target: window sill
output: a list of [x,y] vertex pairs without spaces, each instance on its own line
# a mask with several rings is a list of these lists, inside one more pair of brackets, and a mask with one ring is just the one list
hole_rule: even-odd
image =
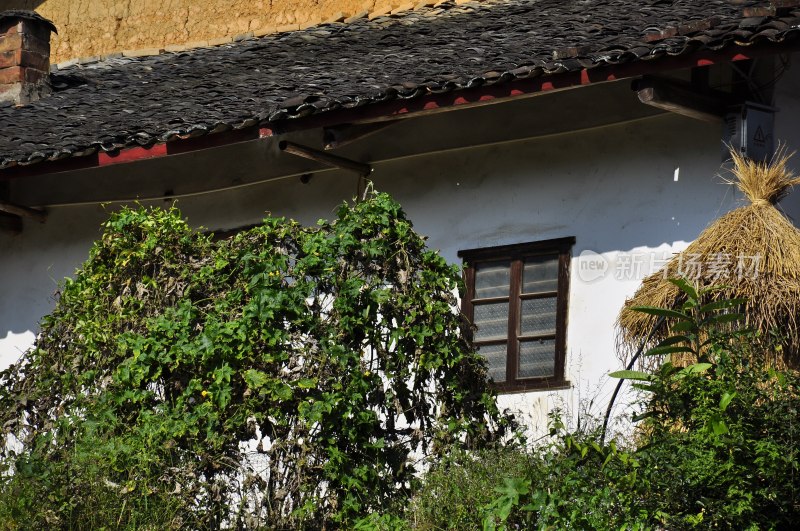
[[572,387],[571,382],[564,380],[562,381],[536,382],[517,382],[510,384],[496,384],[493,386],[499,395],[503,395],[527,393],[533,393],[566,390]]

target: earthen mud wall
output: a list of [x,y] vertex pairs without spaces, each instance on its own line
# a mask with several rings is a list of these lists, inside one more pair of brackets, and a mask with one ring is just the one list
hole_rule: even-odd
[[419,1],[397,0],[43,0],[12,0],[0,2],[1,9],[17,8],[32,9],[53,21],[60,33],[53,36],[51,58],[55,62],[101,55],[124,51],[215,41],[252,32],[261,34],[300,28],[334,19],[339,20],[366,12],[372,14],[413,7]]

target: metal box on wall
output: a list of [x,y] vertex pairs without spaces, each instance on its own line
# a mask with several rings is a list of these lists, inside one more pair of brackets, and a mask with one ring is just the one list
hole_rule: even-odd
[[751,159],[761,161],[767,161],[772,158],[774,151],[774,118],[775,108],[751,102],[746,103],[734,109],[725,116],[723,124],[723,160],[729,160],[728,146]]

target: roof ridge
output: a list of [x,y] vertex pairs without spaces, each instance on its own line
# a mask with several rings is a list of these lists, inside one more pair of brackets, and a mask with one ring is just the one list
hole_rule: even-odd
[[406,14],[412,11],[445,9],[449,10],[455,7],[467,7],[471,4],[482,4],[501,3],[501,0],[413,0],[402,4],[395,8],[388,7],[373,11],[363,10],[348,16],[343,12],[338,12],[324,20],[319,18],[300,24],[269,25],[249,32],[209,39],[204,39],[178,44],[123,50],[92,56],[75,58],[51,64],[51,71],[56,72],[77,65],[93,64],[113,59],[147,57],[172,53],[181,53],[198,49],[214,48],[228,44],[286,33],[291,33],[336,24],[350,24],[365,20],[370,22],[381,17],[401,18]]

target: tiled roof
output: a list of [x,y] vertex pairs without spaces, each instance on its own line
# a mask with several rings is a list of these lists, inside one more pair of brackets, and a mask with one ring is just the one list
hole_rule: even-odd
[[[22,108],[0,108],[0,168],[155,143],[303,117],[335,109],[356,107],[399,98],[408,98],[584,69],[689,54],[703,49],[720,50],[729,46],[762,43],[781,46],[796,38],[800,27],[800,8],[782,9],[773,16],[744,17],[744,9],[770,3],[735,0],[511,0],[503,2],[451,3],[345,24],[337,23],[209,48],[138,58],[117,58],[61,69],[52,76],[56,91],[51,96]],[[748,14],[768,14],[769,9],[750,10]]]

